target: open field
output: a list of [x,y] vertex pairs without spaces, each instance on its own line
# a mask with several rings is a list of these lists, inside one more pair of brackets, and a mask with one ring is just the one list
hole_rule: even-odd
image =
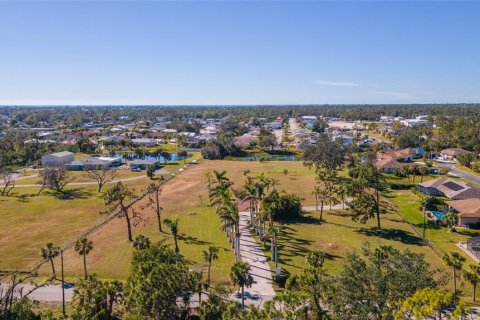
[[[376,221],[370,220],[365,225],[351,220],[351,216],[345,210],[337,210],[331,211],[327,210],[324,214],[324,222],[318,223],[319,212],[307,212],[304,217],[296,221],[277,223],[281,231],[281,235],[279,239],[279,265],[290,273],[295,274],[305,266],[305,256],[308,252],[317,250],[327,253],[325,267],[329,274],[335,274],[341,271],[346,255],[353,250],[359,250],[364,242],[368,241],[373,248],[381,244],[390,245],[401,250],[409,250],[413,252],[424,254],[427,260],[436,268],[444,268],[441,259],[427,246],[422,244],[422,241],[400,217],[393,213],[382,214],[382,231],[377,231],[376,226]],[[274,263],[270,262],[273,271]]]
[[37,197],[38,187],[15,189],[12,197],[0,197],[0,246],[0,268],[14,268],[25,269],[39,259],[40,248],[47,242],[63,243],[103,218],[97,213],[103,208],[103,202],[101,194],[97,194],[95,186],[89,186],[78,190],[78,195],[75,199],[67,200],[60,200],[54,197],[49,191],[45,191]]
[[[163,187],[161,204],[163,208],[162,218],[180,218],[180,236],[179,240],[180,252],[198,270],[206,270],[206,265],[202,260],[202,251],[212,244],[221,248],[218,260],[213,262],[212,279],[214,283],[229,283],[229,270],[235,259],[224,234],[220,229],[220,220],[208,203],[205,173],[215,170],[227,170],[229,178],[235,182],[234,188],[241,188],[246,174],[254,176],[262,172],[279,180],[278,189],[297,194],[305,198],[304,205],[315,205],[310,193],[315,181],[313,172],[300,162],[280,161],[263,162],[217,161],[201,160],[199,165],[193,165]],[[316,213],[308,214],[298,222],[282,224],[282,235],[280,241],[280,265],[292,274],[304,266],[304,255],[311,250],[321,250],[329,255],[326,264],[327,271],[333,274],[339,271],[347,253],[353,249],[358,249],[365,240],[375,246],[381,243],[423,254],[434,267],[445,269],[441,260],[430,247],[425,246],[402,217],[415,224],[421,216],[416,196],[408,191],[393,191],[387,199],[394,205],[382,218],[383,231],[377,233],[373,220],[364,225],[354,221],[343,211],[327,211],[324,216],[325,222],[318,225]],[[9,210],[0,210],[0,217],[9,223],[0,227],[0,234],[11,233],[9,240],[0,239],[0,243],[9,243],[9,247],[0,247],[0,256],[9,256],[11,263],[26,266],[34,258],[38,257],[38,249],[48,241],[59,243],[68,240],[74,240],[81,231],[103,218],[97,214],[103,206],[101,198],[92,190],[89,199],[59,200],[47,195],[38,198],[43,204],[39,206],[16,198],[2,198],[3,203],[9,206]],[[102,278],[125,279],[128,275],[132,249],[131,244],[127,240],[126,226],[123,219],[114,219],[107,225],[90,235],[94,248],[87,258],[89,271],[96,273]],[[146,200],[139,203],[137,208],[146,220],[133,228],[133,235],[145,234],[155,242],[164,239],[170,245],[174,242],[165,226],[163,233],[159,232],[153,207],[146,207]],[[449,234],[443,229],[430,229],[427,236],[443,251],[455,250],[455,242],[466,240],[471,232],[464,230],[458,234]],[[65,275],[70,278],[81,276],[83,272],[81,256],[69,249],[65,254]],[[141,179],[127,183],[139,192],[150,183],[150,179]],[[24,217],[12,218],[9,214],[13,208],[17,211],[25,212]],[[47,263],[39,270],[42,276],[50,275],[50,267]],[[57,218],[65,210],[69,215],[67,219]],[[30,230],[35,227],[41,229],[35,237]],[[35,192],[36,188],[23,188],[22,192]],[[34,218],[39,220],[25,225],[23,221]],[[12,241],[19,238],[26,234],[25,239]],[[284,175],[284,168],[289,171]],[[51,221],[57,222],[52,227]],[[81,190],[94,188],[90,186]],[[48,228],[48,233],[42,228]]]
[[[229,282],[229,270],[234,261],[234,257],[229,247],[227,239],[220,229],[220,221],[213,209],[208,204],[208,197],[205,177],[205,173],[215,170],[225,169],[236,187],[240,187],[245,179],[243,170],[250,170],[250,176],[264,172],[280,180],[279,188],[309,197],[310,187],[306,187],[306,181],[314,182],[313,174],[299,162],[265,162],[211,161],[202,160],[201,164],[193,166],[166,184],[163,188],[162,196],[163,218],[180,218],[180,224],[179,230],[184,236],[179,240],[180,252],[199,269],[204,269],[205,265],[201,257],[202,250],[211,244],[221,247],[219,260],[214,262],[214,267],[212,271],[212,278],[215,283]],[[90,270],[105,278],[126,278],[132,252],[131,245],[127,240],[126,227],[124,221],[120,219],[115,219],[90,237],[94,244],[94,249],[88,257]],[[155,241],[165,238],[169,244],[173,242],[166,227],[163,234],[159,232],[153,208],[144,208],[144,215],[148,220],[134,228],[134,235],[143,234]],[[80,255],[70,249],[65,255],[65,266],[67,276],[79,276],[83,272]],[[41,274],[46,275],[50,272],[49,266],[45,265],[41,270]],[[290,168],[287,176],[283,172],[283,168]]]

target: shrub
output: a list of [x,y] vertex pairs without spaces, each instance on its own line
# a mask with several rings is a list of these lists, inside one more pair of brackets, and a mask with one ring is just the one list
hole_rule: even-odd
[[302,216],[302,206],[301,204],[302,198],[296,195],[292,194],[285,194],[280,196],[279,205],[277,209],[275,210],[274,215],[275,220],[292,220],[297,219]]

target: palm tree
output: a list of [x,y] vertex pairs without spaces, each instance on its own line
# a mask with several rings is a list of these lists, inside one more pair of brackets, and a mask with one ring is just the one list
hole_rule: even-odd
[[178,238],[178,230],[179,220],[178,218],[174,220],[166,219],[164,219],[164,223],[170,228],[170,231],[174,239],[175,251],[176,258],[176,262],[178,262],[179,255]]
[[78,252],[79,254],[83,256],[84,272],[84,276],[86,280],[87,278],[87,270],[86,257],[93,248],[93,244],[92,241],[88,240],[86,237],[82,236],[75,244],[74,250]]
[[[280,203],[280,196],[277,190],[275,188],[263,199],[262,206],[262,210],[268,219],[269,225],[268,224],[268,229],[269,231],[273,230],[274,226],[274,217],[276,210],[278,207]],[[269,232],[271,239],[271,246],[272,258],[274,254],[274,233],[270,232]]]
[[240,257],[240,216],[238,210],[238,204],[236,200],[232,199],[226,202],[219,207],[217,211],[220,217],[224,223],[222,227],[226,230],[230,230],[229,233],[231,239],[232,235],[235,239],[231,241],[233,246],[235,250],[236,261],[239,262],[241,258]]
[[275,261],[275,268],[279,267],[278,266],[278,238],[280,234],[280,231],[278,227],[273,226],[269,228],[269,233],[271,237],[272,242],[271,259],[273,261]]
[[421,198],[421,202],[423,217],[423,233],[422,233],[424,241],[426,238],[426,209],[434,203],[434,198],[432,197],[423,197]]
[[250,274],[251,267],[248,263],[244,262],[237,262],[232,266],[230,274],[231,279],[233,284],[241,287],[242,307],[244,309],[244,290],[245,286],[250,288],[253,283],[253,278]]
[[133,247],[138,250],[144,250],[150,247],[151,243],[151,240],[147,237],[141,234],[135,238],[133,243]]
[[476,300],[476,287],[480,277],[480,266],[478,265],[469,265],[469,269],[463,271],[463,275],[464,279],[470,283],[472,285],[473,289],[473,302],[477,301]]
[[443,256],[443,260],[447,266],[452,267],[454,284],[454,291],[453,296],[454,294],[454,299],[456,299],[456,287],[457,271],[460,271],[466,259],[457,252],[450,252],[450,254],[447,254]]
[[455,212],[451,211],[445,214],[445,220],[450,229],[450,232],[456,232],[456,226],[458,222],[458,214]]
[[41,257],[46,260],[50,261],[52,270],[52,275],[53,279],[56,279],[56,275],[55,266],[53,260],[56,257],[60,254],[60,247],[56,246],[53,243],[49,242],[51,243],[47,243],[45,247],[41,248]]
[[210,274],[211,276],[211,269],[212,261],[218,259],[218,251],[219,251],[218,247],[217,247],[210,245],[207,250],[205,250],[203,251],[203,255],[204,261],[208,263],[208,273],[207,284],[209,288],[211,280]]
[[243,201],[244,200],[248,200],[249,202],[250,222],[251,226],[255,226],[254,219],[255,204],[258,198],[257,195],[257,189],[256,185],[251,177],[247,177],[246,181],[243,187],[242,194]]

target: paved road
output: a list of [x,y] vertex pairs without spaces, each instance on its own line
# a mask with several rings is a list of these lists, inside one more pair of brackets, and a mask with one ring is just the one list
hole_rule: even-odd
[[450,166],[450,173],[461,178],[467,179],[473,183],[480,184],[480,177],[478,176],[468,172],[460,169],[456,167],[452,166],[451,168]]
[[295,131],[296,130],[298,129],[298,126],[296,122],[295,118],[289,118],[289,122],[290,130],[292,133],[293,135]]
[[283,129],[276,129],[278,130],[274,130],[273,133],[275,136],[277,140],[277,144],[280,145],[282,144],[283,136]]
[[[55,302],[62,302],[62,285],[49,285],[44,287],[39,288],[32,292],[28,297],[34,300],[40,301]],[[24,295],[34,288],[34,286],[30,284],[21,284],[17,286],[18,290],[13,294],[17,297]],[[73,296],[73,288],[65,289],[65,301],[71,301]],[[3,286],[5,285],[0,285],[0,290]]]

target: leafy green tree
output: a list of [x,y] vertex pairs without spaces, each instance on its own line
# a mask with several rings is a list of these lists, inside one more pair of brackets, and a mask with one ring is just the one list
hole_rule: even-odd
[[230,277],[232,281],[233,285],[238,285],[241,289],[241,293],[242,307],[243,309],[245,305],[244,300],[244,287],[250,287],[253,283],[253,278],[250,273],[251,267],[248,263],[244,262],[237,262],[231,267]]
[[362,223],[366,223],[369,219],[376,217],[377,223],[377,229],[381,230],[380,207],[380,191],[383,187],[384,179],[382,172],[376,167],[374,163],[370,161],[366,161],[365,163],[361,164],[349,172],[352,176],[353,179],[349,185],[349,194],[353,199],[347,203],[352,212],[354,220],[358,220]]
[[118,182],[104,194],[104,202],[107,207],[107,210],[101,212],[101,214],[112,214],[118,211],[119,213],[118,218],[124,218],[127,225],[128,239],[129,241],[133,241],[132,232],[132,223],[137,223],[143,219],[139,213],[132,209],[133,200],[137,198],[133,192],[125,185],[121,182]]
[[72,304],[72,315],[74,319],[79,319],[108,320],[119,319],[120,314],[116,314],[115,310],[115,306],[120,306],[123,302],[123,286],[120,281],[104,282],[100,281],[95,275],[90,275],[76,284],[73,295]]
[[325,253],[318,251],[308,252],[306,259],[306,267],[300,271],[298,275],[288,280],[286,286],[287,291],[301,294],[306,302],[308,315],[307,319],[311,318],[318,319],[324,319],[329,317],[324,307],[329,298],[328,295],[329,293],[327,285],[327,275],[323,267],[325,257]]
[[213,291],[209,293],[207,300],[200,303],[199,314],[201,320],[216,320],[221,319],[223,314],[226,310],[229,304],[236,304],[233,302],[229,302],[229,297],[230,293],[227,288],[223,287],[216,287]]
[[345,147],[340,143],[336,141],[332,141],[327,134],[320,134],[315,145],[309,147],[304,151],[305,165],[310,167],[314,165],[316,169],[321,168],[327,171],[335,171],[339,169],[343,164],[346,153]]
[[[144,250],[136,250],[133,254],[130,274],[127,280],[125,291],[126,310],[131,318],[137,319],[181,319],[188,315],[188,310],[184,307],[187,306],[191,295],[197,291],[200,279],[200,274],[189,270],[189,267],[185,261],[177,256],[175,252],[161,242]],[[184,303],[177,303],[182,300]]]
[[469,265],[469,269],[465,270],[463,270],[463,278],[472,285],[473,293],[472,297],[474,303],[476,300],[476,289],[480,276],[480,266],[478,265]]
[[275,135],[270,132],[269,130],[262,128],[260,131],[259,139],[259,143],[260,147],[265,148],[263,149],[270,148],[272,151],[275,146],[276,146],[277,142]]
[[90,252],[93,248],[93,243],[85,237],[83,236],[77,240],[75,244],[74,249],[76,251],[81,255],[83,256],[84,274],[84,278],[87,279],[87,266],[86,257]]
[[315,318],[311,317],[310,306],[304,302],[308,300],[308,294],[303,291],[297,291],[285,290],[276,295],[270,300],[266,302],[264,307],[261,311],[262,319],[292,319],[299,320],[320,319],[322,318]]
[[210,245],[207,250],[204,250],[202,254],[204,261],[208,263],[208,274],[207,283],[208,287],[210,286],[211,278],[211,271],[212,261],[218,259],[218,251],[219,251],[218,247],[217,247]]
[[66,168],[65,166],[48,166],[39,172],[39,176],[40,176],[45,186],[50,189],[60,194],[68,184],[74,180],[74,178],[71,174]]
[[464,263],[466,259],[457,252],[450,252],[450,254],[448,254],[444,255],[442,259],[447,266],[452,268],[453,276],[453,296],[456,301],[457,293],[457,277],[460,276],[459,272],[461,271]]
[[38,308],[38,302],[30,300],[26,297],[22,297],[22,298],[15,300],[12,304],[10,308],[6,309],[0,309],[0,319],[11,320],[40,320],[42,317],[34,311]]
[[441,319],[445,309],[453,305],[454,301],[452,294],[439,289],[427,288],[423,288],[416,291],[413,295],[402,300],[398,304],[399,306],[394,315],[394,320],[433,319]]
[[326,128],[328,128],[328,125],[326,121],[322,119],[319,119],[314,122],[312,127],[312,131],[319,133],[324,133]]
[[50,242],[51,243],[47,243],[45,247],[41,248],[41,257],[46,260],[50,261],[52,270],[52,278],[56,280],[56,274],[54,261],[53,261],[56,257],[60,255],[60,247],[57,246]]
[[146,176],[151,179],[153,179],[153,178],[155,174],[155,169],[153,165],[148,165],[146,168]]
[[329,299],[325,302],[329,311],[333,314],[334,318],[355,320],[372,319],[380,320],[391,319],[398,302],[414,294],[417,290],[425,288],[435,288],[440,284],[435,280],[436,272],[424,259],[425,256],[407,251],[402,252],[390,246],[380,246],[372,250],[367,243],[362,246],[362,256],[355,252],[348,254],[342,272],[337,276],[330,277],[328,284]]

